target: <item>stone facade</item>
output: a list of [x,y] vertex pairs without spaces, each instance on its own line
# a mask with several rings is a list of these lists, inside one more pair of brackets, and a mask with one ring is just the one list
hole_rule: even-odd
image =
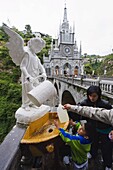
[[77,77],[78,76],[83,75],[83,62],[81,56],[81,43],[78,51],[77,43],[75,39],[74,27],[73,25],[73,30],[69,25],[69,23],[67,19],[67,9],[65,4],[64,11],[64,15],[62,24],[60,25],[59,34],[58,38],[53,40],[51,44],[51,49],[50,49],[48,57],[46,56],[43,57],[44,65],[47,75],[55,76],[73,76]]

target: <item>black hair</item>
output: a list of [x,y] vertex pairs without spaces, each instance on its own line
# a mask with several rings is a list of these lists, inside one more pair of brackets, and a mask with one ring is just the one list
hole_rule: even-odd
[[89,100],[89,95],[93,94],[91,93],[96,93],[98,95],[98,99],[102,98],[101,97],[101,92],[102,94],[100,87],[99,86],[95,86],[94,85],[90,86],[87,90],[87,97]]
[[92,122],[87,122],[83,124],[85,125],[84,126],[86,133],[86,134],[89,138],[90,141],[93,141],[95,135],[94,135],[96,130],[95,129],[91,123]]

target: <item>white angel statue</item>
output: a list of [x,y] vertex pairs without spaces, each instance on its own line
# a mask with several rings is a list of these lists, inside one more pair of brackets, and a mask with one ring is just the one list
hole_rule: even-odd
[[40,83],[39,81],[39,77],[43,77],[45,81],[46,79],[46,73],[44,68],[36,54],[37,53],[38,53],[43,49],[45,45],[45,41],[41,38],[39,37],[35,38],[31,38],[28,42],[28,46],[24,46],[24,41],[22,37],[20,35],[9,28],[5,26],[3,26],[4,31],[8,34],[9,38],[9,42],[5,44],[7,45],[6,46],[9,50],[10,57],[11,57],[14,63],[18,66],[20,66],[21,71],[22,89],[22,108],[23,108],[27,111],[28,109],[29,111],[32,106],[33,108],[33,104],[29,99],[27,95],[28,92],[30,91]]

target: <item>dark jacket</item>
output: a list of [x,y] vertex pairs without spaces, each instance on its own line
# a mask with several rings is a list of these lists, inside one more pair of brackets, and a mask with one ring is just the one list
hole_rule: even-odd
[[[79,104],[82,106],[96,107],[99,108],[112,109],[112,107],[109,103],[109,102],[106,101],[102,99],[101,100],[101,96],[102,92],[99,86],[95,86],[94,85],[90,86],[87,90],[87,99],[86,99]],[[93,125],[94,125],[96,129],[103,130],[105,129],[105,132],[107,128],[109,132],[109,130],[111,126],[111,125],[106,124],[99,121],[93,120],[88,119],[88,121],[91,121]],[[96,93],[98,96],[98,100],[95,102],[91,102],[91,99],[90,101],[89,96],[92,96],[90,95],[94,93]]]

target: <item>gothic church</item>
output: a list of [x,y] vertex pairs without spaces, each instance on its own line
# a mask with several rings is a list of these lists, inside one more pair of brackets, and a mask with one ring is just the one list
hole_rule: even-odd
[[83,74],[83,63],[81,55],[81,43],[78,51],[77,43],[75,39],[74,25],[73,27],[73,31],[72,29],[69,25],[69,23],[67,17],[67,9],[65,4],[64,11],[64,15],[62,24],[60,26],[59,34],[58,38],[54,40],[54,44],[52,41],[51,46],[51,48],[48,55],[49,55],[48,57],[46,56],[43,57],[44,65],[47,75],[54,76],[62,76],[66,75],[71,76],[75,76],[75,77],[79,76]]

